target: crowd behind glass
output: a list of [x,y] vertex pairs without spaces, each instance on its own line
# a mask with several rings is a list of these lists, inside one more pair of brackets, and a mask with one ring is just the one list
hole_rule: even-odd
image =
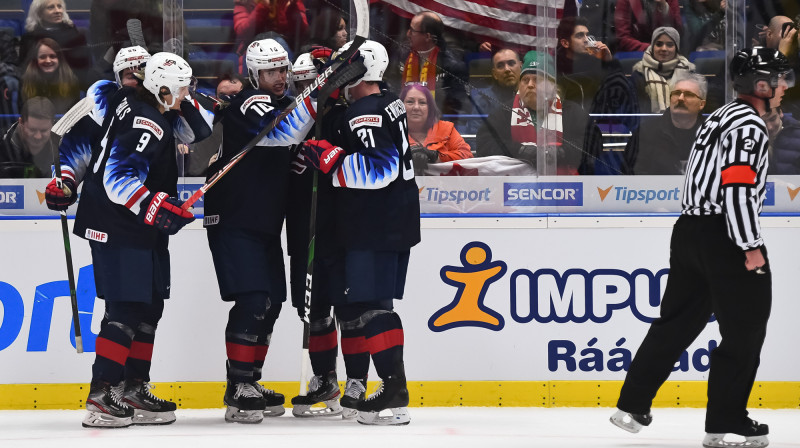
[[[450,174],[492,175],[499,160],[513,159],[521,169],[514,174],[542,175],[615,174],[682,175],[695,134],[705,115],[725,103],[728,86],[726,68],[726,26],[730,26],[732,7],[724,0],[585,0],[578,2],[567,1],[561,18],[554,21],[556,48],[528,48],[450,28],[433,12],[404,17],[383,2],[371,2],[371,36],[389,50],[391,64],[385,76],[386,86],[400,95],[407,108],[411,150],[417,175]],[[0,2],[0,126],[0,178],[50,177],[53,150],[59,140],[50,130],[54,121],[80,99],[89,85],[99,79],[113,79],[110,62],[118,49],[129,44],[125,24],[129,18],[139,18],[151,53],[162,49],[173,28],[183,31],[182,50],[200,80],[199,91],[220,96],[247,71],[241,56],[250,41],[271,36],[286,46],[293,60],[316,44],[338,50],[348,39],[348,2],[336,0],[241,0],[225,1],[183,0],[184,13],[171,23],[163,2],[150,0],[26,0]],[[744,27],[736,47],[762,45],[786,54],[796,71],[800,68],[797,1],[737,1],[737,14]],[[800,174],[800,97],[790,76],[781,82],[764,118],[770,132],[770,174]],[[175,148],[183,175],[202,176],[222,137],[217,132],[205,142]],[[548,154],[553,171],[544,168],[542,153]]]

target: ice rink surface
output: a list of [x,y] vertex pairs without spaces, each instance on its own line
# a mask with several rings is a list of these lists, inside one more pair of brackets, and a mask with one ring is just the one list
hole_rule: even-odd
[[[302,448],[309,447],[402,448],[534,447],[581,448],[645,448],[700,447],[703,436],[704,409],[654,409],[654,423],[638,434],[628,434],[607,421],[613,410],[609,408],[411,408],[411,425],[398,427],[374,427],[334,418],[308,420],[291,417],[289,409],[286,415],[254,425],[224,423],[222,409],[200,410],[177,410],[177,423],[165,426],[136,426],[123,429],[90,430],[80,427],[85,411],[0,411],[0,448],[38,447],[79,448],[165,447],[176,448],[266,448],[277,447]],[[800,447],[800,410],[754,410],[750,416],[770,425],[770,447]]]

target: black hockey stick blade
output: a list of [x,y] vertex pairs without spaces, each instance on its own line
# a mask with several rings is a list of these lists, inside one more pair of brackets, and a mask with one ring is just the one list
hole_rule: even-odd
[[140,46],[143,48],[147,49],[146,43],[143,32],[142,27],[141,20],[134,18],[127,20],[126,25],[130,41],[132,46]]

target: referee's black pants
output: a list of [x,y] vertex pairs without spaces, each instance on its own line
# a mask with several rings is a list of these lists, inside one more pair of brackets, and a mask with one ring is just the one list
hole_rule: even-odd
[[718,347],[711,352],[708,385],[708,403],[705,427],[708,433],[728,433],[738,431],[747,420],[747,402],[755,379],[771,307],[771,276],[768,259],[765,275],[745,270],[745,253],[733,243],[727,234],[725,217],[720,215],[695,217],[682,215],[675,224],[671,240],[670,271],[660,311],[660,317],[653,322],[630,366],[617,405],[623,411],[641,414],[648,413],[658,390],[667,379],[680,356],[703,330],[713,313],[716,317],[722,339]]

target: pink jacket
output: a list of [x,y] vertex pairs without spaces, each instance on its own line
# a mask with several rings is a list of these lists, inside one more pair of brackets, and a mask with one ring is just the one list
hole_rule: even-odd
[[619,40],[618,51],[645,51],[650,44],[653,31],[662,26],[670,26],[682,33],[682,22],[678,0],[666,0],[669,7],[667,14],[663,14],[655,10],[649,22],[643,6],[644,2],[652,1],[654,0],[617,0],[614,18],[617,36]]

